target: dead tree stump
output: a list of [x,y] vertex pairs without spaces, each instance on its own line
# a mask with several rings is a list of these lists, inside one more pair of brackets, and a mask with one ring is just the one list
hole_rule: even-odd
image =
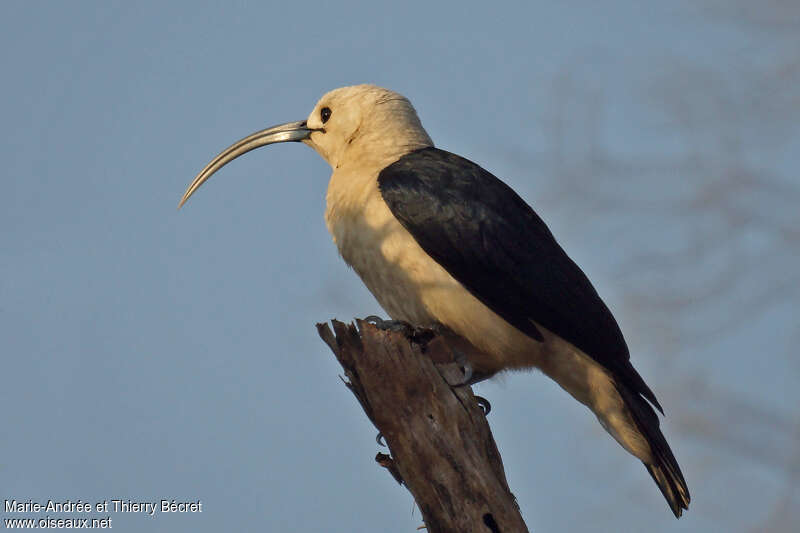
[[[461,373],[448,351],[431,330],[423,335],[381,330],[364,321],[356,320],[357,327],[333,320],[333,333],[327,324],[317,324],[319,334],[332,350],[345,371],[348,387],[358,399],[366,414],[385,438],[392,456],[380,453],[375,459],[412,493],[421,511],[427,530],[431,533],[472,532],[479,533],[515,533],[528,531],[506,480],[501,458],[485,417],[469,386],[451,387],[444,379],[457,383]],[[434,361],[447,363],[434,365]]]

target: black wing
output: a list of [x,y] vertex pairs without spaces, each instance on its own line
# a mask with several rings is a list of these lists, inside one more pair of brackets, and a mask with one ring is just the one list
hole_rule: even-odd
[[426,148],[409,153],[384,169],[378,176],[379,188],[391,211],[425,251],[482,302],[521,331],[538,340],[544,340],[532,320],[576,346],[606,369],[633,392],[641,394],[663,412],[654,395],[630,363],[629,351],[616,321],[583,272],[565,253],[542,220],[511,188],[479,166],[454,154],[434,148]]

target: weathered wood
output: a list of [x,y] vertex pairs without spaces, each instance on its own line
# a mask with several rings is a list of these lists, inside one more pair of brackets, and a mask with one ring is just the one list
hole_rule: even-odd
[[392,455],[378,454],[376,460],[410,490],[420,509],[429,533],[469,532],[492,533],[528,532],[506,480],[501,458],[484,415],[469,386],[451,387],[445,380],[457,382],[461,374],[456,364],[434,365],[433,361],[453,360],[441,342],[437,343],[435,334],[406,336],[403,332],[383,331],[366,322],[357,320],[357,327],[333,320],[333,332],[326,323],[317,325],[320,336],[332,350],[345,371],[348,388],[353,392],[369,418],[383,435]]

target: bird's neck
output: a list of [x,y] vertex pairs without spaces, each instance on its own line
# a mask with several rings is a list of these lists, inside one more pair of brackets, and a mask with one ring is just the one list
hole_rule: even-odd
[[370,132],[358,131],[345,143],[341,147],[330,162],[334,170],[344,169],[349,171],[353,169],[364,169],[378,172],[401,157],[415,150],[433,146],[433,142],[422,127],[415,128],[396,126],[392,128],[389,127]]
[[383,224],[388,213],[378,188],[377,179],[382,170],[408,153],[434,145],[424,129],[420,126],[399,129],[381,128],[379,135],[366,132],[357,135],[345,144],[332,162],[333,172],[329,184],[326,199],[326,224],[343,257],[351,264],[348,251],[354,247],[359,248],[358,241],[373,226]]
[[326,198],[326,210],[325,214],[327,227],[340,249],[346,238],[347,230],[363,220],[367,206],[380,194],[377,185],[377,176],[383,167],[379,164],[367,164],[366,160],[361,160],[359,165],[343,165],[334,169],[329,182]]

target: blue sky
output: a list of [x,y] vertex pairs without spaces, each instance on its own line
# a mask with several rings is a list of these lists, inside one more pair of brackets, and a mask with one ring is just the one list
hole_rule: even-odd
[[[412,531],[422,522],[409,494],[374,464],[374,429],[337,377],[341,370],[313,328],[316,322],[382,313],[376,302],[338,256],[323,223],[324,195],[330,168],[306,146],[282,145],[253,152],[229,165],[177,212],[176,203],[199,168],[230,143],[268,125],[304,119],[322,93],[340,86],[371,81],[409,96],[437,146],[467,156],[508,182],[537,209],[565,248],[589,275],[619,320],[632,348],[633,360],[666,408],[665,432],[682,466],[694,498],[688,513],[677,524],[643,468],[612,441],[584,408],[539,374],[520,374],[476,387],[494,406],[490,421],[513,488],[531,530],[678,531],[749,530],[768,520],[787,491],[786,464],[759,460],[747,443],[789,461],[798,419],[797,366],[789,349],[797,342],[796,290],[785,284],[798,269],[796,251],[782,258],[764,252],[786,233],[741,229],[731,217],[709,222],[709,210],[675,212],[706,188],[692,176],[731,175],[733,164],[773,178],[787,193],[751,188],[737,198],[779,219],[779,228],[796,227],[798,130],[781,122],[780,94],[751,98],[752,76],[780,66],[797,37],[739,24],[715,2],[584,2],[453,5],[419,2],[160,3],[4,3],[0,9],[0,63],[3,73],[0,220],[0,331],[3,342],[3,435],[0,439],[2,499],[201,499],[203,514],[146,516],[111,514],[116,531]],[[734,285],[723,285],[709,305],[690,304],[669,315],[639,298],[652,285],[679,295],[703,293],[737,252],[754,261]],[[674,256],[698,234],[745,236],[695,264],[660,270],[624,269],[644,251]],[[738,323],[734,309],[752,293],[783,286],[785,295]],[[708,437],[702,427],[719,427],[723,438]],[[708,389],[717,404],[696,403]],[[746,445],[729,447],[731,431]],[[789,489],[790,508],[800,497]]]

